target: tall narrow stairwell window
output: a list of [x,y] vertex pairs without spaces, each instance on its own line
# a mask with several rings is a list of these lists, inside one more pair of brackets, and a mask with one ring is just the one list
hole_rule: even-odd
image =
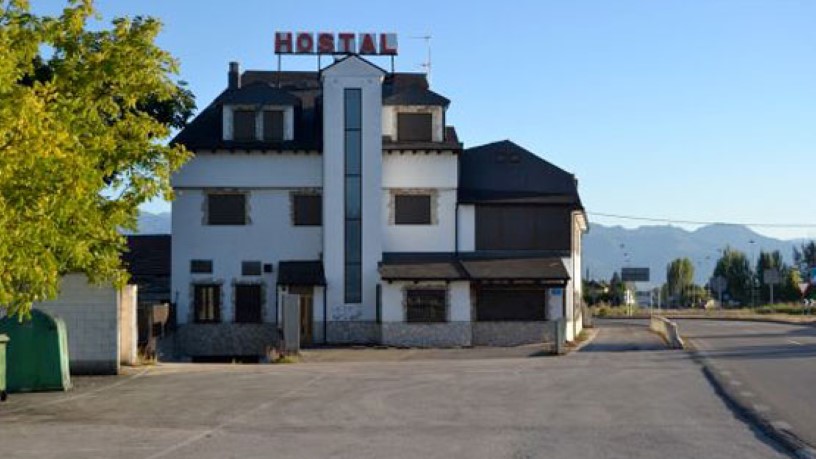
[[357,88],[349,88],[344,91],[344,139],[345,215],[344,251],[345,275],[345,303],[360,303],[362,299],[362,262],[361,258],[362,248],[362,191],[361,186],[362,164],[362,123],[361,90]]

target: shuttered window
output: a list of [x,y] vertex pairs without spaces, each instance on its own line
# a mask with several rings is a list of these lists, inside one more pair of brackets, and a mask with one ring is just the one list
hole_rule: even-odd
[[256,115],[254,111],[248,110],[235,110],[233,113],[233,139],[236,141],[252,141],[256,140]]
[[297,194],[292,197],[293,209],[293,224],[296,226],[320,226],[322,223],[322,195],[313,195]]
[[262,322],[262,286],[257,284],[237,284],[235,287],[235,323],[258,323]]
[[398,141],[432,141],[432,114],[428,113],[398,113]]
[[546,290],[542,288],[504,288],[492,287],[481,289],[478,293],[476,311],[476,321],[546,321]]
[[411,289],[406,292],[407,297],[406,321],[423,323],[446,322],[447,318],[446,291],[441,289]]
[[431,224],[431,195],[394,195],[394,220],[395,224],[421,224],[426,225]]
[[212,260],[207,260],[195,259],[191,261],[190,272],[198,274],[208,274],[213,272],[213,264]]
[[571,250],[572,221],[572,209],[566,206],[506,205],[477,205],[476,210],[475,228],[476,250],[560,250],[567,251]]
[[259,261],[242,261],[242,276],[260,276],[262,273],[262,263]]
[[230,193],[226,194],[212,193],[207,195],[208,199],[207,210],[207,221],[208,225],[246,225],[246,195],[239,193]]
[[265,110],[263,113],[263,125],[264,141],[279,142],[284,140],[284,112],[280,110]]
[[215,323],[220,322],[221,287],[217,284],[196,284],[194,287],[194,321],[197,323]]

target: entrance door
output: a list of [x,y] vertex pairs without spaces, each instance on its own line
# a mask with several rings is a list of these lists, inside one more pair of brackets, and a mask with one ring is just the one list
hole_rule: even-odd
[[290,287],[289,292],[300,296],[300,334],[301,346],[305,346],[313,344],[313,287],[309,286],[300,286],[296,287]]

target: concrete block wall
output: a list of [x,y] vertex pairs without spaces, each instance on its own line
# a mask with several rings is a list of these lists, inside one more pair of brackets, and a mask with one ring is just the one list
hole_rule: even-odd
[[[68,338],[70,369],[72,374],[115,374],[119,372],[120,350],[120,327],[119,294],[113,286],[99,286],[90,284],[84,274],[69,274],[62,277],[59,296],[55,300],[35,304],[35,308],[40,309],[60,318],[65,322]],[[135,312],[133,318],[135,328]]]

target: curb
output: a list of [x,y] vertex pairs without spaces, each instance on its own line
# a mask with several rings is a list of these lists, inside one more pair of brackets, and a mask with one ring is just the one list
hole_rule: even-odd
[[591,335],[587,339],[583,341],[573,348],[569,349],[567,355],[580,351],[583,348],[592,343],[597,336],[599,332],[598,328],[594,327],[590,328],[585,326],[584,330],[585,330]]
[[714,362],[697,349],[692,340],[686,339],[686,349],[695,361],[701,365],[704,374],[714,388],[716,392],[737,415],[757,428],[793,456],[800,459],[816,459],[816,449],[801,439],[791,430],[791,426],[784,421],[773,419],[773,414],[768,407],[756,403],[738,390],[741,384],[729,378],[730,372],[721,370]]

